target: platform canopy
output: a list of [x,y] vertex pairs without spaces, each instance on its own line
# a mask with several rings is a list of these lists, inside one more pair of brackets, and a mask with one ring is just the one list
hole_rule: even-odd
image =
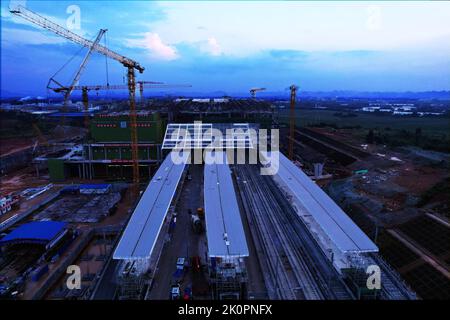
[[[148,185],[137,205],[124,231],[113,256],[114,259],[134,260],[149,259],[151,255],[170,206],[171,204],[181,177],[189,157],[189,152],[182,152],[174,151],[168,154]],[[172,155],[175,152],[180,154],[180,157],[175,164]]]
[[350,252],[377,252],[378,248],[368,237],[347,215],[325,192],[318,186],[299,168],[281,153],[279,151],[279,168],[278,173],[274,176],[276,180],[282,183],[285,188],[293,197],[293,201],[297,203],[300,211],[305,211],[304,214],[309,215],[314,219],[327,236],[336,246],[341,251],[345,253]]
[[67,224],[63,222],[49,221],[35,221],[29,223],[23,224],[18,227],[4,237],[0,239],[0,246],[17,243],[33,243],[45,245],[53,240],[59,236],[65,229]]
[[227,161],[225,152],[216,152],[213,154],[209,151],[208,158],[213,158],[220,159],[217,164],[205,164],[204,173],[204,193],[205,215],[208,250],[209,257],[220,257],[224,258],[231,257],[244,257],[249,255],[247,244],[237,200],[230,169]]
[[[167,125],[165,135],[161,149],[211,149],[215,147],[220,147],[224,149],[233,148],[253,148],[253,144],[250,132],[250,128],[248,123],[215,124],[209,123],[193,122],[195,123],[171,123]],[[220,132],[222,136],[218,137],[213,133]]]

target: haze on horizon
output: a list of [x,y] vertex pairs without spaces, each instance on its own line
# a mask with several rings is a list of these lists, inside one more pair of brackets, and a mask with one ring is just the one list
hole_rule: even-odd
[[[100,28],[108,28],[106,41],[108,47],[141,63],[147,69],[139,79],[179,83],[190,83],[193,87],[185,90],[199,92],[223,91],[228,93],[245,92],[251,87],[260,86],[272,91],[283,91],[291,83],[299,84],[304,91],[350,90],[355,91],[425,91],[450,89],[450,2],[255,2],[204,2],[92,1],[27,1],[28,8],[64,26],[73,16],[69,7],[74,5],[80,8],[80,28],[71,30],[92,40]],[[80,50],[79,46],[9,14],[9,1],[1,2],[1,93],[15,93],[23,95],[45,95],[48,79]],[[106,84],[105,56],[94,54],[79,84]],[[124,69],[118,62],[108,60],[109,84],[120,84],[124,82]],[[69,68],[59,75],[62,81],[68,80],[74,71]],[[77,66],[86,49],[72,61],[73,69]]]

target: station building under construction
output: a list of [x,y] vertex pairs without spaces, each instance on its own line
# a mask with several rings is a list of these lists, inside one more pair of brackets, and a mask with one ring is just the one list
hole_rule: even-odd
[[[409,299],[415,297],[393,271],[379,263],[378,248],[334,202],[308,177],[281,153],[276,154],[279,161],[278,170],[273,175],[264,177],[245,176],[243,172],[259,168],[259,165],[229,164],[225,151],[206,151],[206,157],[216,160],[194,165],[191,158],[196,148],[203,149],[203,141],[184,141],[184,145],[194,146],[187,149],[177,149],[170,139],[162,143],[173,147],[148,185],[130,219],[113,254],[113,259],[121,261],[118,276],[123,298],[129,299],[144,295],[143,288],[150,287],[164,248],[171,223],[178,217],[174,209],[190,166],[203,166],[203,201],[207,246],[205,255],[212,298],[218,299],[248,298],[248,259],[256,259],[261,265],[269,298],[280,299],[349,299],[366,297],[392,299]],[[385,287],[366,293],[365,286],[356,275],[365,274],[367,266],[373,264],[382,265],[382,275]],[[248,241],[253,242],[257,250],[250,254]],[[252,228],[249,233],[244,231],[244,224],[251,224]],[[282,195],[277,199],[270,199],[272,193]],[[257,145],[245,144],[246,148],[253,148]],[[202,124],[192,130],[202,130]],[[285,206],[285,210],[278,210],[277,207]],[[247,192],[247,188],[252,188],[252,192]],[[267,190],[261,193],[259,188]]]
[[[72,143],[59,146],[58,151],[50,152],[34,159],[36,165],[47,164],[51,181],[61,181],[73,177],[78,177],[84,179],[99,179],[114,180],[131,179],[132,175],[131,148],[130,136],[131,136],[129,112],[113,112],[111,113],[95,115],[90,124],[90,136],[88,140],[79,144]],[[158,112],[141,111],[137,114],[138,149],[140,172],[143,178],[151,177],[161,160],[161,145],[165,128],[165,122]]]

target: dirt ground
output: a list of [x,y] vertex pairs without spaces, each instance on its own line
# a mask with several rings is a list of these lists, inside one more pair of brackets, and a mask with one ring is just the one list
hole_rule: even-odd
[[0,139],[0,157],[24,150],[32,146],[34,142],[33,139],[25,138],[19,138],[15,139]]
[[45,185],[49,183],[48,177],[45,176],[37,177],[34,168],[28,167],[0,177],[0,188],[1,194],[8,194],[14,192],[22,191],[25,189]]
[[436,168],[421,166],[416,166],[412,164],[406,164],[399,169],[399,175],[393,179],[393,182],[405,188],[410,192],[416,195],[420,195],[421,194],[432,187],[437,183],[443,179],[449,174],[447,170]]

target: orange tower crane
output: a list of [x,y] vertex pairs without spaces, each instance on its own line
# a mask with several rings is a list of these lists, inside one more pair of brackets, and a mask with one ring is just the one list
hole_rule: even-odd
[[[84,105],[88,105],[89,101],[88,100],[88,91],[112,90],[123,90],[129,87],[126,85],[83,85],[79,86],[73,86],[72,90],[82,90],[82,100]],[[165,84],[161,82],[145,81],[138,81],[139,86],[141,92],[145,88],[149,89],[162,88],[168,88],[189,87],[193,86],[189,84]],[[66,90],[66,88],[51,88],[55,92],[60,92]]]
[[129,58],[115,52],[98,43],[97,44],[76,34],[30,10],[20,5],[10,8],[10,12],[15,15],[19,16],[41,27],[76,43],[88,48],[93,48],[93,50],[121,63],[127,70],[127,77],[129,96],[130,111],[131,133],[131,141],[132,157],[134,193],[137,197],[139,182],[138,149],[137,129],[136,126],[137,121],[136,116],[135,93],[136,88],[135,69],[141,73],[145,70],[139,63]]

